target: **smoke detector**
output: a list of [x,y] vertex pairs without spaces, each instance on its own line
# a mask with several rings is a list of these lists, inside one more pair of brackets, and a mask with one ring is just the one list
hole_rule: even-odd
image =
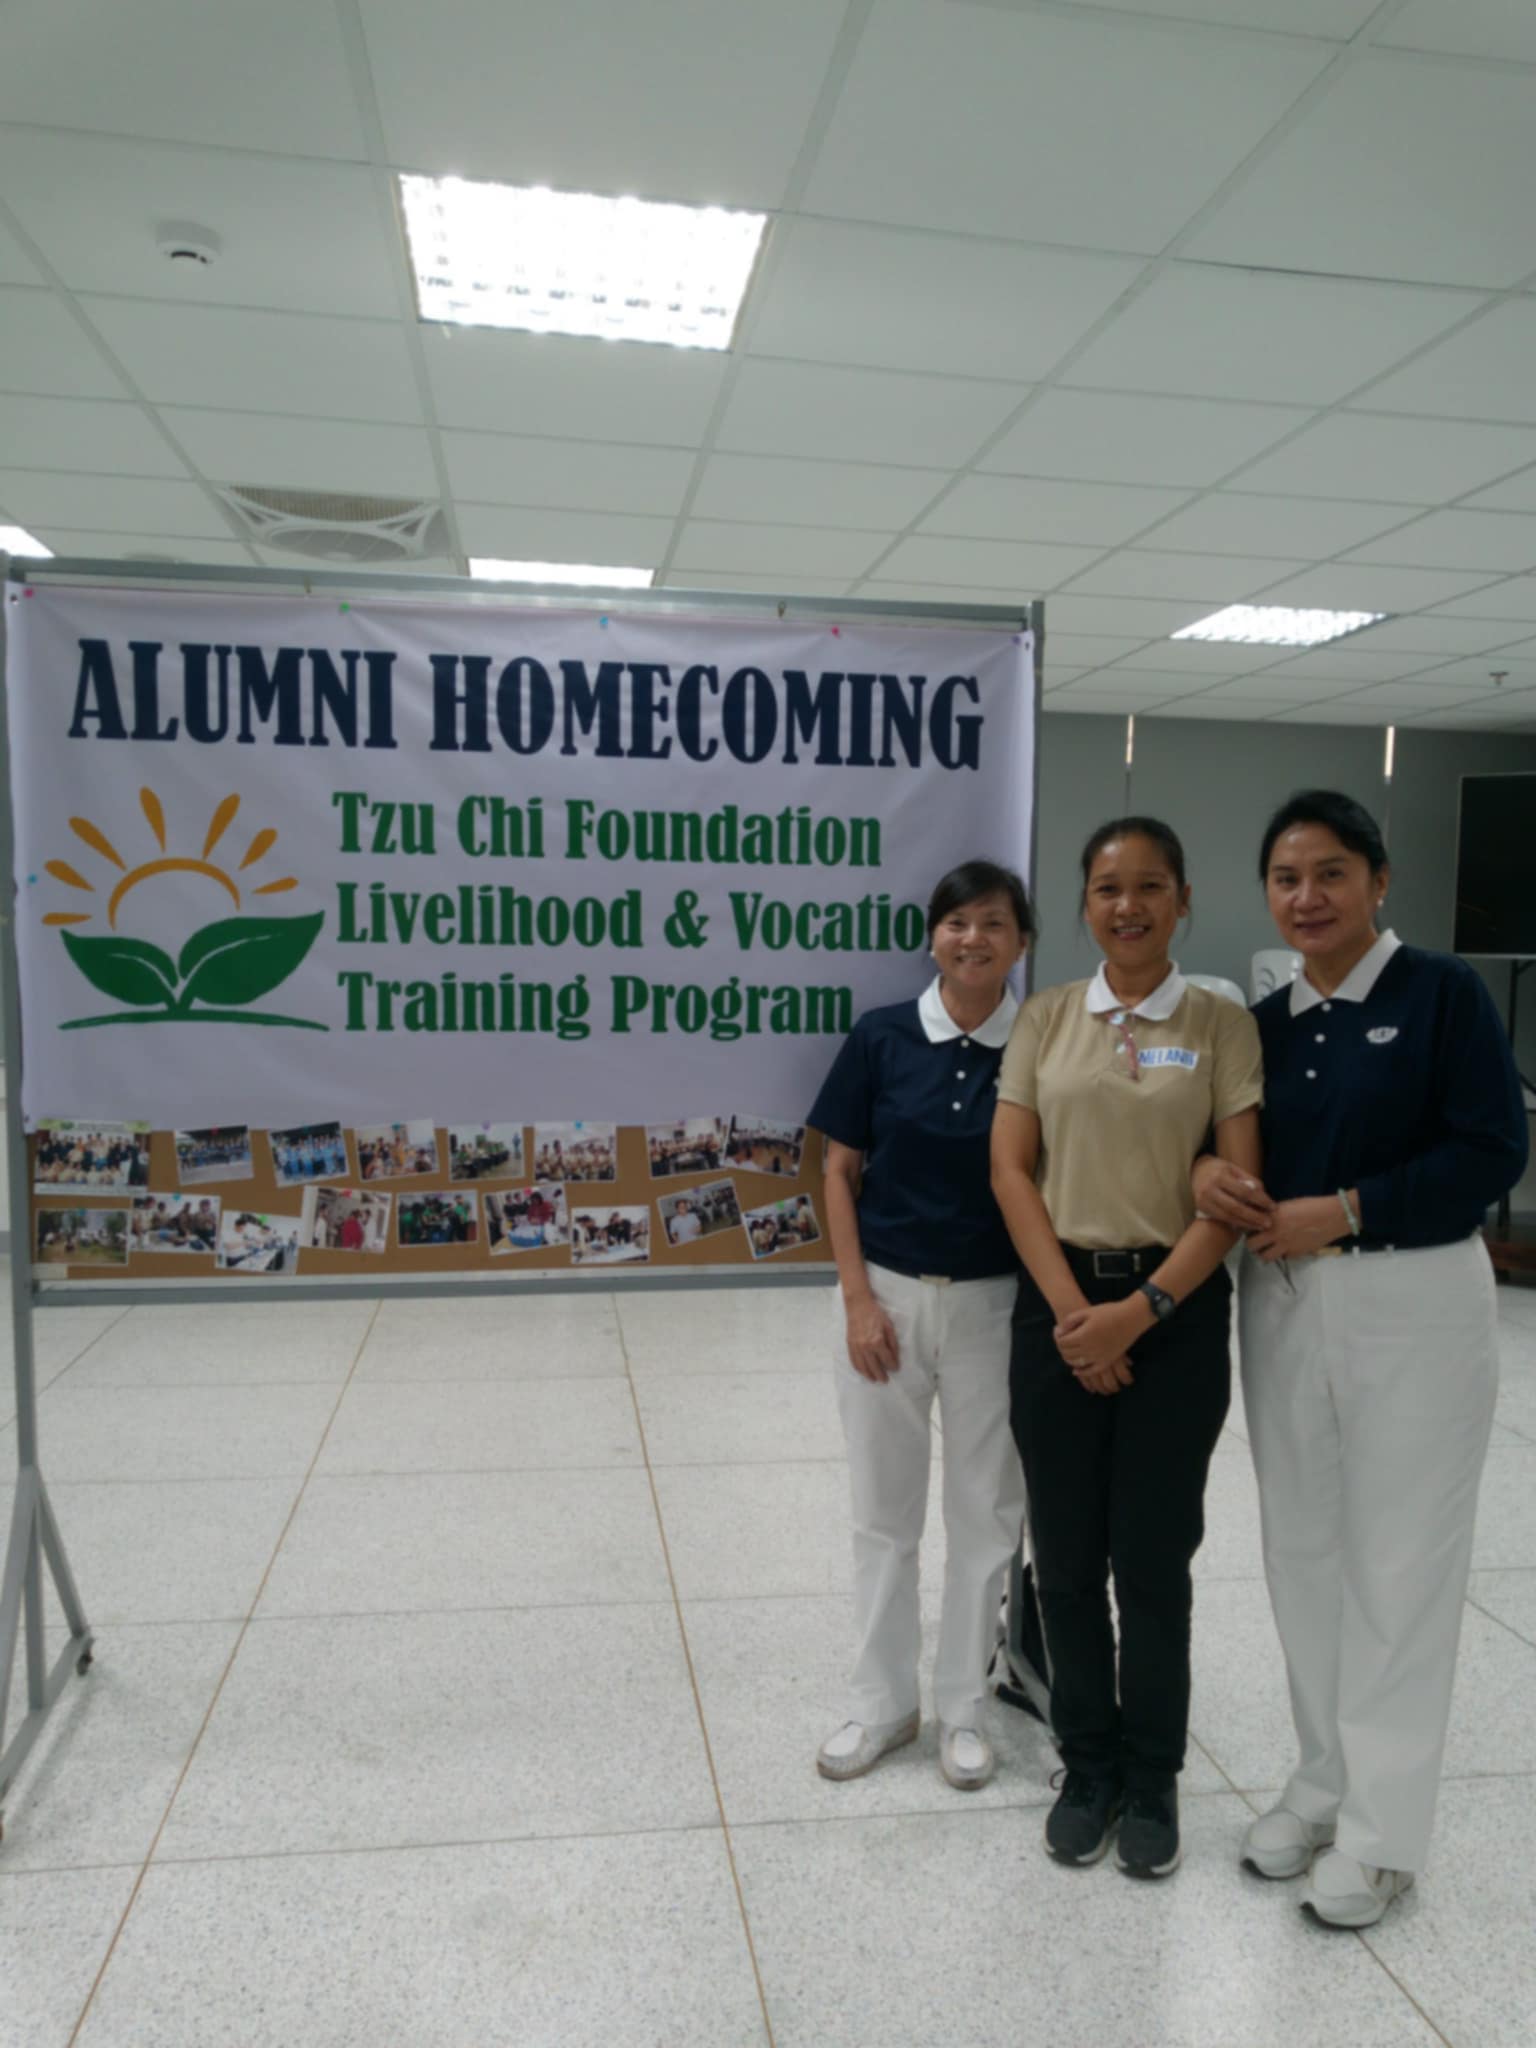
[[387,563],[445,555],[451,552],[446,520],[438,502],[340,492],[248,486],[220,486],[217,490],[238,538],[321,561],[351,564]]
[[222,250],[222,241],[215,231],[197,224],[185,222],[168,222],[160,225],[156,232],[156,245],[160,253],[170,262],[189,267],[208,267],[214,263]]

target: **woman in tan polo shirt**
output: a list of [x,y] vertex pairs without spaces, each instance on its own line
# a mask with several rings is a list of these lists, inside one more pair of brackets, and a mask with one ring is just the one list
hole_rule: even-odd
[[[1188,1717],[1191,1562],[1202,1538],[1204,1481],[1230,1400],[1229,1280],[1222,1262],[1239,1233],[1195,1216],[1189,1169],[1214,1127],[1216,1151],[1257,1174],[1262,1083],[1258,1030],[1246,1009],[1185,981],[1168,951],[1191,898],[1180,840],[1162,821],[1132,816],[1102,826],[1083,849],[1084,919],[1104,958],[1094,978],[1040,992],[1021,1009],[1002,1062],[992,1148],[994,1190],[1023,1265],[1013,1331],[1010,1414],[1028,1485],[1032,1543],[1051,1673],[1052,1717],[1066,1772],[1045,1830],[1049,1853],[1067,1864],[1099,1861],[1119,1827],[1119,1867],[1132,1876],[1165,1877],[1180,1861],[1176,1777],[1183,1764]],[[1118,1656],[1106,1585],[1112,1571],[1120,1626]]]

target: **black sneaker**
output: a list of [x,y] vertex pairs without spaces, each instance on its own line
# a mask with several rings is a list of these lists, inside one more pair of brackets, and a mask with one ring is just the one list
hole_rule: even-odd
[[1131,1790],[1127,1795],[1119,1835],[1117,1864],[1123,1873],[1140,1879],[1158,1879],[1174,1873],[1181,1860],[1177,1791],[1172,1787],[1165,1792]]
[[1091,1865],[1101,1860],[1108,1850],[1124,1802],[1118,1781],[1067,1769],[1058,1797],[1047,1818],[1044,1837],[1049,1853],[1058,1861],[1077,1866]]

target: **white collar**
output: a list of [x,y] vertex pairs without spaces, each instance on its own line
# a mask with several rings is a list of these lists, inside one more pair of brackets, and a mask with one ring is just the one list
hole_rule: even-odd
[[1168,974],[1156,988],[1133,1005],[1125,1005],[1110,987],[1105,967],[1101,965],[1087,987],[1084,1004],[1091,1013],[1101,1014],[1122,1009],[1149,1022],[1164,1022],[1171,1016],[1184,996],[1188,984],[1176,964],[1172,963]]
[[1001,1001],[982,1025],[964,1034],[948,1012],[941,995],[941,978],[937,974],[918,1000],[919,1018],[929,1043],[947,1042],[963,1035],[990,1050],[1006,1046],[1018,1008],[1017,1000],[1005,984]]
[[1389,930],[1381,934],[1339,985],[1326,997],[1299,972],[1290,985],[1290,1016],[1297,1017],[1325,1001],[1362,1003],[1367,999],[1384,969],[1402,943],[1393,931]]

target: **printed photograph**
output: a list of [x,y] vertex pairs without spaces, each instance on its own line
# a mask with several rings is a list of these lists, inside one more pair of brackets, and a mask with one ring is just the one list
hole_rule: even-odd
[[38,1122],[34,1190],[41,1193],[125,1194],[148,1186],[150,1165],[149,1124],[53,1119]]
[[275,1177],[280,1186],[294,1186],[308,1181],[346,1177],[350,1172],[344,1133],[339,1123],[332,1122],[269,1132],[269,1138]]
[[571,1240],[565,1189],[560,1183],[536,1182],[530,1187],[503,1193],[486,1193],[485,1198],[487,1244],[492,1256],[568,1246]]
[[111,1267],[127,1265],[129,1214],[123,1209],[72,1208],[46,1211],[38,1215],[37,1260],[39,1264],[66,1264]]
[[753,1259],[760,1259],[805,1245],[821,1242],[821,1234],[814,1207],[809,1195],[804,1194],[746,1211],[743,1215]]
[[439,1170],[435,1127],[429,1118],[405,1122],[357,1127],[355,1134],[361,1178],[370,1181],[388,1178],[437,1174]]
[[741,1225],[742,1215],[735,1186],[729,1179],[700,1185],[687,1191],[658,1198],[657,1205],[666,1239],[670,1244],[681,1246]]
[[230,1210],[225,1213],[219,1244],[218,1266],[221,1270],[272,1275],[294,1273],[299,1260],[302,1220],[297,1216]]
[[526,1174],[524,1129],[523,1125],[498,1124],[457,1124],[448,1126],[449,1177],[452,1182],[467,1182],[497,1179],[521,1180]]
[[383,1192],[355,1188],[311,1187],[304,1190],[300,1244],[306,1248],[352,1252],[383,1253],[388,1241],[392,1195]]
[[650,1257],[650,1218],[648,1208],[624,1206],[605,1211],[602,1207],[578,1208],[571,1219],[572,1265],[612,1265],[648,1262]]
[[725,1164],[742,1169],[791,1177],[799,1173],[805,1138],[804,1125],[778,1119],[754,1116],[734,1116],[731,1122]]
[[250,1129],[245,1126],[203,1130],[175,1131],[174,1138],[180,1184],[184,1187],[219,1181],[252,1178],[254,1172]]
[[398,1197],[397,1224],[399,1244],[404,1248],[456,1244],[474,1244],[479,1241],[478,1198],[473,1192],[438,1192],[419,1194],[402,1194]]
[[219,1248],[220,1197],[176,1194],[157,1194],[134,1198],[130,1214],[130,1256],[146,1253],[213,1253]]
[[646,1126],[646,1134],[650,1174],[653,1179],[707,1171],[718,1171],[722,1163],[729,1135],[729,1120],[718,1118],[690,1118],[667,1124]]
[[599,1182],[617,1179],[617,1128],[612,1123],[577,1122],[541,1123],[534,1125],[535,1174],[546,1181]]

